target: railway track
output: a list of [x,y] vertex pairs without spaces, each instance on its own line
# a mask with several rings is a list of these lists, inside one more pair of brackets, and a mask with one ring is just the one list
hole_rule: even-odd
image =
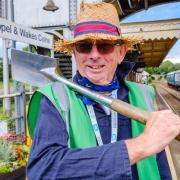
[[156,89],[158,97],[156,97],[163,100],[160,100],[161,102],[160,106],[162,107],[159,109],[165,109],[169,108],[173,110],[174,112],[180,116],[180,92],[174,90],[169,88],[170,87],[164,86],[166,85],[158,84],[160,85],[156,85]]
[[[158,109],[166,109],[170,108],[171,109],[177,114],[180,116],[180,92],[174,90],[169,88],[169,87],[159,83],[155,85],[157,94],[156,101],[157,99],[157,105]],[[174,140],[173,140],[169,146],[170,151],[171,153],[172,159],[175,169],[175,171],[177,175],[177,179],[180,180],[180,141]]]

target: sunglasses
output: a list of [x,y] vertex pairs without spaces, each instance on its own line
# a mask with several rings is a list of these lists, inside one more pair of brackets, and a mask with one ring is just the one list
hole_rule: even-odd
[[93,46],[95,45],[97,49],[100,54],[108,54],[113,52],[115,47],[116,46],[121,45],[120,42],[116,43],[114,43],[110,41],[88,41],[82,40],[84,41],[79,41],[75,43],[75,48],[77,52],[86,54],[91,52]]

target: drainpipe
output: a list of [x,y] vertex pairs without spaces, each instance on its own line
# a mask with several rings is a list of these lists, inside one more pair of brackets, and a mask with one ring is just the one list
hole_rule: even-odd
[[[73,28],[73,24],[75,23],[77,16],[77,0],[69,0],[69,19],[70,29],[71,39],[73,36],[73,31],[72,33]],[[75,75],[77,67],[76,69],[76,66],[74,56],[72,56],[72,77]]]
[[[9,84],[9,68],[8,64],[9,66],[8,51],[8,42],[10,42],[6,39],[2,39],[2,44],[3,60],[3,83],[4,95],[8,95],[10,93]],[[10,107],[10,98],[7,98],[3,99],[3,110],[6,114],[7,117],[10,117],[10,110],[11,112]],[[8,19],[8,1],[5,0],[3,3],[4,7],[4,11],[3,16],[4,18]]]

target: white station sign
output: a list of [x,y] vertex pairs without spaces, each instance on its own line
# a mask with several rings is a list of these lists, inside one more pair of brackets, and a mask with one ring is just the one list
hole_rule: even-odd
[[53,36],[45,33],[38,30],[36,30],[20,25],[17,24],[5,19],[1,18],[0,19],[0,37],[2,38],[14,40],[16,41],[25,43],[42,47],[50,49],[53,49]]

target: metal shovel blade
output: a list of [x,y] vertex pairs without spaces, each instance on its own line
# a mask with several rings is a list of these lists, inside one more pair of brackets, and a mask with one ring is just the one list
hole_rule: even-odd
[[52,67],[56,67],[56,60],[53,58],[48,57],[31,53],[24,52],[19,50],[12,49],[11,51],[12,67],[12,76],[13,80],[14,80],[28,84],[33,86],[40,87],[48,83],[52,81],[49,79],[40,72],[41,69],[46,68]]

